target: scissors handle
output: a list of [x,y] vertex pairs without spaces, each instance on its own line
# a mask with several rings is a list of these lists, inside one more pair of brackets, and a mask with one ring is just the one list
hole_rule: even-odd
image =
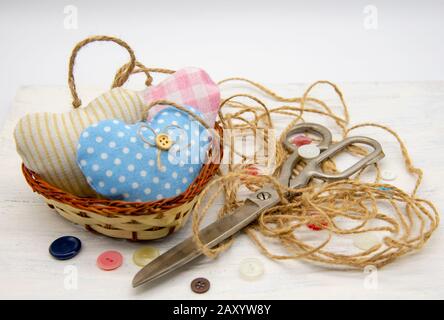
[[290,142],[290,138],[296,135],[309,132],[319,137],[321,142],[316,146],[322,151],[326,150],[331,144],[332,140],[332,135],[330,131],[325,127],[319,124],[313,123],[300,123],[288,131],[282,143],[284,146],[290,153],[288,157],[281,168],[279,179],[280,184],[287,186],[289,186],[290,178],[292,174],[294,168],[297,163],[300,159],[300,157],[297,151],[297,147],[292,143]]
[[[374,163],[384,156],[381,146],[377,141],[366,137],[351,137],[330,146],[331,140],[331,134],[326,128],[316,124],[303,123],[290,130],[286,137],[284,144],[292,152],[281,170],[280,181],[284,184],[294,188],[304,186],[314,177],[326,180],[337,180],[347,178],[366,166]],[[199,236],[204,245],[211,248],[248,225],[256,219],[265,210],[272,207],[280,202],[280,197],[272,185],[266,185],[248,197],[244,205],[237,209],[233,213],[211,224],[200,231]],[[132,281],[134,287],[161,277],[184,265],[202,254],[199,248],[194,241],[192,236],[154,260],[138,272]],[[355,143],[367,144],[375,149],[365,157],[340,174],[325,174],[320,169],[320,164],[325,160],[335,155],[343,149]],[[317,157],[308,162],[305,168],[294,180],[290,179],[294,166],[299,158],[297,148],[288,141],[291,135],[308,131],[318,135],[321,139],[319,146],[323,152]]]
[[[317,178],[326,181],[332,181],[346,179],[365,167],[374,164],[385,156],[384,155],[381,145],[375,140],[371,138],[362,136],[356,136],[347,138],[331,146],[317,157],[309,161],[303,171],[295,178],[290,180],[290,187],[293,188],[303,187],[308,183],[311,178]],[[373,151],[360,160],[359,161],[342,172],[329,174],[323,172],[320,168],[320,164],[327,159],[331,158],[347,147],[358,143],[367,145],[373,148]]]

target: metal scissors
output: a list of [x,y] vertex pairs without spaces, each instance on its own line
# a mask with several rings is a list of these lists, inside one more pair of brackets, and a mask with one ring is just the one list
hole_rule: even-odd
[[[303,123],[293,127],[288,133],[283,143],[285,147],[290,153],[287,159],[282,166],[278,179],[281,184],[294,189],[306,186],[313,177],[325,181],[332,181],[345,179],[367,166],[375,163],[384,157],[382,147],[376,140],[362,136],[349,137],[332,145],[332,134],[326,127],[314,123]],[[247,197],[246,201],[230,215],[226,216],[202,229],[199,234],[200,240],[210,248],[215,246],[247,226],[254,221],[266,210],[280,203],[280,198],[276,190],[269,184]],[[201,255],[200,251],[193,241],[193,236],[185,240],[168,251],[159,256],[139,271],[135,276],[132,283],[133,287],[155,280],[177,269]],[[373,148],[371,152],[344,171],[339,173],[327,174],[321,170],[320,165],[325,160],[334,156],[349,146],[356,143],[368,145]],[[292,178],[293,169],[301,157],[296,146],[290,142],[290,138],[298,134],[307,133],[316,134],[320,139],[318,146],[320,153],[317,157],[307,161],[306,166],[296,177]]]

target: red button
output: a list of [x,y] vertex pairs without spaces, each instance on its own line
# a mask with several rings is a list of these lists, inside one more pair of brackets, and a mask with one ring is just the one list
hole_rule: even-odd
[[256,166],[252,165],[246,168],[247,173],[250,175],[258,176],[257,175],[259,174],[259,170]]
[[294,137],[291,142],[298,147],[302,146],[303,145],[307,145],[312,143],[312,139],[309,137],[305,135],[298,135]]
[[307,224],[307,227],[311,229],[311,230],[318,231],[322,230],[329,225],[325,222],[322,222],[321,225],[312,223]]
[[121,254],[119,252],[115,251],[106,251],[99,255],[97,259],[97,263],[98,267],[102,269],[107,271],[116,269],[122,265],[123,258]]

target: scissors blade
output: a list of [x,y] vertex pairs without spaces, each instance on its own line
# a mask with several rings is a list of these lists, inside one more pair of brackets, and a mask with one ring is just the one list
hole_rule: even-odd
[[[243,206],[237,209],[230,215],[226,216],[202,229],[199,234],[200,239],[207,247],[211,248],[239,231],[258,218],[261,212],[279,202],[279,197],[271,190],[269,199],[262,199],[262,202],[253,201],[249,197]],[[132,283],[133,287],[136,287],[159,278],[184,265],[202,254],[192,238],[194,237],[190,237],[185,240],[158,257],[143,268],[135,275]]]

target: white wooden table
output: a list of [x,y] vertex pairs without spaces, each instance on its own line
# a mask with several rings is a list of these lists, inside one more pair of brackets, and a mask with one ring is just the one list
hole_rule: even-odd
[[[340,271],[317,267],[302,261],[275,262],[263,257],[245,235],[239,236],[235,245],[213,262],[203,258],[189,264],[179,272],[156,283],[155,287],[143,287],[136,290],[131,287],[131,279],[139,268],[132,263],[132,253],[141,244],[122,240],[112,239],[90,233],[64,220],[46,205],[37,194],[32,193],[21,174],[19,157],[16,153],[12,137],[12,131],[18,118],[28,112],[69,110],[69,96],[66,88],[48,87],[24,87],[18,92],[12,111],[3,128],[0,137],[0,298],[35,298],[78,299],[82,298],[125,299],[183,299],[249,299],[258,298],[307,299],[330,298],[348,299],[367,298],[444,298],[444,237],[441,226],[421,252],[400,259],[377,272],[378,288],[369,289],[364,286],[366,275],[359,271]],[[359,83],[342,85],[349,106],[353,123],[372,121],[389,125],[401,135],[408,146],[415,164],[425,169],[425,179],[420,195],[434,201],[439,210],[444,208],[444,145],[443,141],[444,123],[444,82],[423,83]],[[398,147],[392,138],[376,130],[366,130],[365,134],[371,135],[382,143],[386,154],[381,166],[398,172],[399,178],[393,183],[410,191],[413,182],[404,172]],[[82,240],[83,248],[79,255],[69,261],[56,261],[48,254],[48,246],[55,238],[67,234],[77,236]],[[259,281],[247,282],[239,277],[239,262],[246,257],[256,257],[264,263],[265,275]],[[111,272],[105,272],[98,269],[95,264],[97,255],[108,249],[120,250],[124,256],[123,267]],[[163,252],[190,234],[190,222],[184,229],[165,240],[149,242]],[[202,296],[192,293],[189,286],[191,280],[200,275],[210,279],[212,286],[209,292]],[[290,85],[272,86],[284,95],[300,95],[306,85]],[[81,92],[85,102],[100,91],[96,89],[86,89]],[[329,96],[328,101],[338,101],[325,89],[315,96]],[[70,286],[74,271],[78,277],[77,288]]]

